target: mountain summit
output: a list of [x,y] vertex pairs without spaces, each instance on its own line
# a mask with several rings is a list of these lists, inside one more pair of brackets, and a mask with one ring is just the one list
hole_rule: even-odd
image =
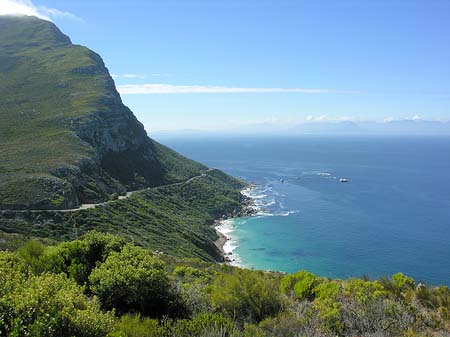
[[70,38],[63,34],[53,23],[33,17],[0,16],[0,209],[58,209],[73,208],[83,203],[94,203],[106,200],[114,194],[122,194],[127,191],[173,183],[185,180],[200,174],[206,167],[182,156],[149,138],[143,126],[122,102],[113,80],[99,55],[85,47],[72,44]]

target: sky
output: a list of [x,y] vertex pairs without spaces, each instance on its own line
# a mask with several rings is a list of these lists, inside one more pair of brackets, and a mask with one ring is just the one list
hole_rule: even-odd
[[190,129],[215,130],[230,129],[257,124],[287,126],[307,122],[342,121],[388,121],[400,119],[450,121],[450,0],[354,0],[315,1],[273,0],[147,0],[33,0],[0,0],[0,14],[18,13],[38,16],[55,22],[75,43],[87,46],[101,55],[114,79],[125,104],[129,106],[148,131]]

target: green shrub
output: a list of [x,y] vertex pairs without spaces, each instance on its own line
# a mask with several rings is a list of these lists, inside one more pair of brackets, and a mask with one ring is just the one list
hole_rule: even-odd
[[302,270],[295,273],[284,276],[281,282],[280,288],[282,293],[289,295],[295,294],[296,298],[300,300],[310,300],[310,301],[314,299],[313,289],[319,282],[315,275],[306,271]]
[[27,279],[29,273],[29,269],[24,260],[17,256],[17,254],[7,251],[0,251],[0,296],[10,293],[14,288],[18,286]]
[[15,317],[14,310],[14,306],[10,298],[11,294],[25,282],[28,277],[29,269],[25,262],[14,253],[6,251],[0,251],[0,336],[7,336],[11,330],[11,326],[12,322]]
[[353,278],[348,280],[344,282],[344,291],[346,296],[350,298],[354,298],[357,302],[362,303],[369,302],[388,295],[387,291],[384,288],[378,281],[367,281],[360,279]]
[[44,252],[46,247],[40,242],[35,240],[30,240],[17,250],[17,254],[21,257],[34,272],[42,272],[41,257]]
[[63,272],[69,277],[74,279],[78,284],[83,285],[87,283],[89,275],[98,263],[104,262],[107,256],[114,251],[119,251],[125,245],[125,241],[121,238],[117,236],[91,231],[79,240],[63,243],[56,246],[47,247],[39,259],[39,268],[43,271],[47,271],[57,273]]
[[211,288],[211,300],[214,307],[219,310],[227,314],[229,318],[234,318],[240,321],[258,322],[269,316],[275,315],[281,310],[281,304],[278,289],[278,282],[268,275],[263,272],[257,272],[244,269],[234,269],[231,274],[220,274],[215,280]]
[[103,313],[99,310],[99,306],[95,299],[90,300],[83,294],[83,290],[72,281],[68,279],[63,275],[45,274],[38,276],[33,276],[17,285],[11,292],[3,296],[0,301],[3,305],[3,311],[7,305],[6,315],[0,315],[0,332],[7,336],[51,336],[70,337],[74,336],[87,337],[96,337],[104,336],[109,332],[114,320],[112,313]]
[[396,287],[402,291],[404,291],[408,289],[412,289],[415,287],[415,283],[413,279],[404,275],[403,273],[397,273],[392,276],[392,281]]
[[340,315],[342,295],[342,290],[341,286],[338,282],[334,281],[326,281],[314,287],[313,291],[315,298],[313,306],[318,312],[318,314],[324,325],[328,327],[333,327],[336,331],[336,327],[340,326]]
[[272,337],[283,336],[289,337],[290,336],[299,336],[305,334],[304,326],[304,322],[298,317],[292,314],[283,313],[275,317],[266,319],[259,324],[260,329],[264,332],[263,336],[268,336]]
[[176,322],[172,329],[172,335],[179,337],[201,336],[210,337],[229,337],[240,336],[239,331],[234,323],[225,317],[218,314],[210,313],[206,313],[204,314],[200,314],[189,320],[184,319]]
[[196,268],[191,267],[187,266],[176,266],[173,273],[176,277],[187,279],[193,279],[200,278],[207,279],[208,275],[208,274],[203,271]]
[[[422,284],[415,289],[413,280],[401,274],[375,281],[364,279],[330,280],[319,278],[305,271],[283,276],[277,273],[256,271],[209,263],[194,259],[182,259],[164,254],[156,255],[149,251],[131,244],[125,245],[122,239],[98,233],[92,233],[78,240],[47,247],[34,241],[27,243],[17,252],[0,251],[0,336],[68,336],[94,337],[98,336],[119,337],[227,337],[374,336],[394,337],[403,336],[443,336],[450,328],[450,289],[446,287],[426,287]],[[92,299],[83,295],[89,285],[91,291]],[[105,310],[113,309],[106,313],[100,312],[100,303]],[[115,320],[114,311],[123,316]],[[77,285],[75,281],[88,284],[84,286]]]
[[160,326],[158,321],[154,319],[148,318],[143,318],[138,315],[123,315],[114,326],[114,332],[110,333],[107,337],[156,337],[163,336],[165,331],[164,327]]
[[108,310],[114,308],[121,313],[127,313],[131,311],[139,312],[143,315],[148,316],[159,316],[168,313],[170,306],[174,299],[168,277],[163,268],[164,266],[163,262],[152,255],[146,250],[131,245],[127,245],[119,252],[112,252],[103,263],[93,270],[89,278],[92,292],[98,296],[104,308]]
[[422,315],[426,321],[431,321],[430,325],[437,327],[444,327],[450,331],[450,290],[448,286],[444,286],[429,288],[423,286],[418,288],[416,292],[416,297],[421,306],[431,311],[425,315]]

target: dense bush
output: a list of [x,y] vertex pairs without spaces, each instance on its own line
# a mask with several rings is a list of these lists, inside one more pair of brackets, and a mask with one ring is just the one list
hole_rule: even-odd
[[0,336],[46,336],[171,337],[336,337],[447,337],[450,333],[450,289],[446,287],[427,287],[400,273],[388,278],[372,281],[365,279],[332,280],[318,277],[304,270],[290,275],[236,268],[202,261],[198,259],[182,259],[164,254],[155,254],[107,234],[91,233],[78,240],[47,247],[35,241],[26,244],[16,252],[0,252]]
[[294,294],[300,300],[311,300],[314,298],[313,293],[313,289],[319,282],[316,276],[306,271],[302,270],[294,274],[286,275],[281,281],[281,291],[285,294],[290,295]]
[[118,251],[124,246],[125,242],[123,239],[113,235],[93,231],[80,238],[82,239],[62,243],[57,246],[52,246],[46,247],[37,241],[30,241],[23,246],[18,250],[18,254],[35,273],[49,272],[58,273],[64,273],[71,278],[75,280],[78,284],[83,285],[87,283],[88,277],[97,264],[103,262],[111,251]]
[[159,322],[155,319],[148,318],[144,318],[139,315],[123,315],[114,326],[114,332],[110,333],[107,337],[157,337],[164,336],[165,332],[165,327],[160,326]]
[[191,319],[169,320],[164,320],[160,323],[157,319],[144,318],[138,315],[133,316],[127,315],[122,316],[116,324],[114,328],[114,332],[110,333],[107,337],[240,337],[241,333],[234,322],[220,315],[212,313],[207,313],[198,315]]
[[412,289],[415,287],[415,283],[413,279],[409,277],[408,277],[401,273],[397,273],[392,276],[392,280],[395,286],[399,289],[403,291],[407,290],[408,289]]
[[120,252],[111,252],[103,264],[94,269],[89,278],[92,292],[99,297],[105,309],[111,309],[115,308],[119,313],[135,312],[139,312],[144,315],[155,316],[159,316],[168,313],[170,306],[173,302],[174,298],[168,276],[164,269],[164,263],[147,251],[129,244],[123,247]]
[[24,261],[10,253],[0,252],[0,336],[55,336],[68,337],[75,336],[88,337],[105,336],[111,329],[114,319],[112,313],[102,313],[95,298],[89,299],[83,294],[83,290],[73,280],[67,279],[65,275],[48,274],[34,275],[30,273]]
[[278,288],[279,286],[277,280],[263,272],[257,272],[244,269],[235,269],[230,273],[223,273],[217,276],[211,288],[211,300],[213,305],[216,309],[225,313],[229,317],[237,320],[243,322],[247,321],[252,322],[258,322],[267,317],[277,314],[281,308],[281,303]]
[[240,333],[237,327],[233,321],[220,315],[216,314],[207,313],[198,315],[192,319],[188,320],[186,319],[177,321],[171,329],[173,336],[185,337],[196,336],[203,337],[236,337],[240,335]]
[[36,240],[31,240],[26,242],[23,246],[19,248],[17,252],[20,257],[24,260],[27,265],[33,269],[33,271],[38,272],[42,271],[43,267],[41,265],[41,258],[46,248],[42,243]]

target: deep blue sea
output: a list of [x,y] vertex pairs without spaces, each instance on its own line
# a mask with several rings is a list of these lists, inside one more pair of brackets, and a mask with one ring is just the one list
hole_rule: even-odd
[[[235,261],[245,267],[292,272],[303,268],[322,276],[342,278],[366,275],[377,277],[402,271],[418,280],[431,284],[450,284],[450,137],[343,137],[303,136],[299,137],[257,137],[225,138],[213,137],[159,138],[161,142],[189,157],[258,185],[250,193],[260,208],[259,214],[251,217],[236,219],[227,224]],[[340,183],[339,178],[347,178],[350,182]]]

